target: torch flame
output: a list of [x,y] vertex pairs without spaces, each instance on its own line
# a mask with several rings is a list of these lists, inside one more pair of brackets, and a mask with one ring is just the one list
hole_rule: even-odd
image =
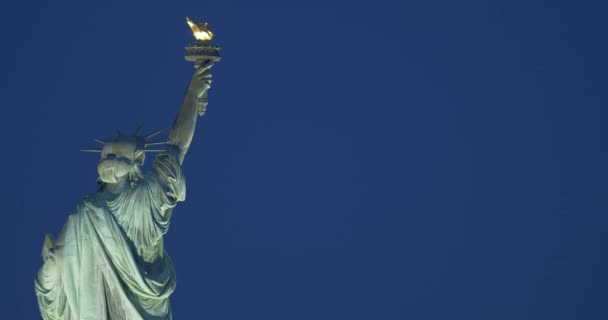
[[186,20],[192,31],[195,38],[200,41],[208,41],[212,39],[213,38],[213,34],[209,28],[207,23],[195,23],[188,17],[186,17]]

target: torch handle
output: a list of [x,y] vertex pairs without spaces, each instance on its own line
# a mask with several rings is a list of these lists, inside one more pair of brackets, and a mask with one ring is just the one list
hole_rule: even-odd
[[208,91],[206,92],[205,92],[203,96],[198,98],[197,104],[197,108],[199,116],[203,116],[206,111],[207,105],[208,104],[207,95]]

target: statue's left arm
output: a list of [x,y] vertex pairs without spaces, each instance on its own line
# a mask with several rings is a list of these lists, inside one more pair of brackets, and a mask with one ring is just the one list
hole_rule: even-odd
[[171,128],[168,139],[168,144],[174,147],[178,153],[179,164],[181,164],[187,152],[193,137],[199,110],[201,114],[205,111],[207,104],[206,96],[211,84],[211,76],[210,69],[214,63],[209,62],[202,65],[195,71],[190,82],[181,108]]

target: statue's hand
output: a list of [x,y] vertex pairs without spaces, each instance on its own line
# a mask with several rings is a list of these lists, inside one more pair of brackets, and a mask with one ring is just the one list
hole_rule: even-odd
[[203,97],[207,92],[211,85],[211,79],[212,75],[211,74],[210,69],[213,65],[213,62],[206,62],[196,69],[192,77],[188,90],[194,97]]
[[201,65],[194,73],[191,80],[188,88],[188,92],[198,103],[198,111],[199,115],[203,115],[206,109],[207,105],[207,94],[210,87],[211,87],[212,77],[210,70],[214,63],[209,61]]

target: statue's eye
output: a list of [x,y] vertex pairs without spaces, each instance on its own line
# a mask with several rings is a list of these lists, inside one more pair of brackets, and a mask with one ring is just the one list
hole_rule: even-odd
[[114,159],[116,158],[116,154],[111,153],[106,155],[106,159]]

